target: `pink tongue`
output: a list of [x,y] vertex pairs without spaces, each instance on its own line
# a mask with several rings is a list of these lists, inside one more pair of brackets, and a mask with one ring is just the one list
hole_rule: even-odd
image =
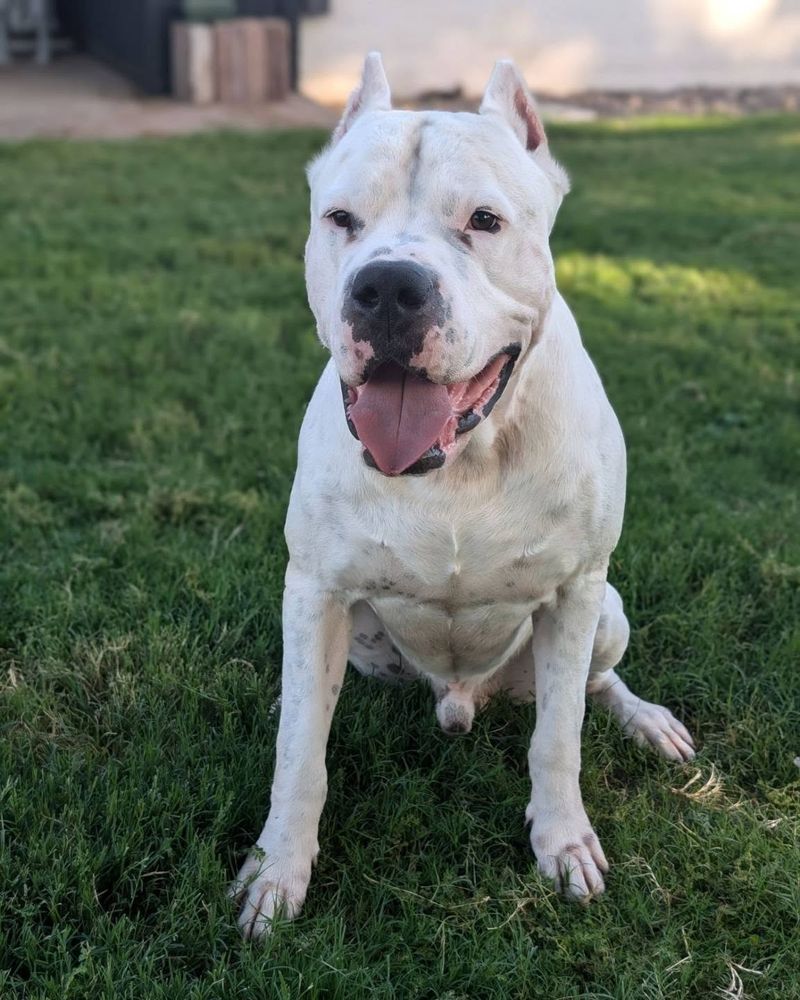
[[440,437],[445,426],[453,413],[447,388],[424,379],[392,363],[386,363],[378,368],[360,390],[356,401],[349,410],[349,416],[356,428],[360,440],[369,451],[379,469],[386,475],[398,475],[414,464]]

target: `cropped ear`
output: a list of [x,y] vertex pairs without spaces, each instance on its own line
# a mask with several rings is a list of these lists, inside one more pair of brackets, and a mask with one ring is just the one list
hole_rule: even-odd
[[535,103],[520,72],[512,60],[499,60],[495,65],[480,106],[480,114],[498,116],[511,127],[523,145],[550,180],[553,185],[559,200],[569,191],[570,183],[566,172],[551,155],[543,124],[538,114]]
[[373,51],[367,55],[364,64],[360,83],[351,94],[344,112],[332,135],[332,143],[337,143],[351,127],[359,115],[367,111],[380,110],[386,111],[391,110],[391,92],[379,52]]
[[528,151],[533,152],[547,142],[545,131],[536,109],[534,101],[522,76],[513,61],[507,59],[497,61],[487,86],[479,109],[480,113],[498,115],[510,125]]

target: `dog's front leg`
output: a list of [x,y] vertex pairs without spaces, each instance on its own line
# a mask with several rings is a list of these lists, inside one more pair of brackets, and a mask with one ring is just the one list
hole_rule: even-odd
[[535,613],[533,627],[537,719],[529,753],[532,795],[525,817],[532,823],[531,842],[541,873],[554,880],[556,886],[570,896],[584,901],[604,890],[603,874],[608,868],[603,851],[584,810],[579,783],[581,730],[585,706],[585,691],[595,633],[597,628],[605,586],[605,571],[581,576],[561,590],[556,605]]
[[290,919],[297,915],[303,903],[318,850],[318,827],[327,792],[326,749],[332,717],[344,677],[350,636],[350,613],[347,604],[331,593],[321,590],[314,580],[296,571],[290,563],[287,571],[283,605],[284,650],[280,720],[269,815],[252,854],[247,858],[231,890],[242,902],[239,923],[245,937],[256,937],[268,932],[272,916],[278,913]]

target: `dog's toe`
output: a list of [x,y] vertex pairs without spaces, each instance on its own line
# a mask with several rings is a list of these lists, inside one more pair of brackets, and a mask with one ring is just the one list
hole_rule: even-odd
[[292,920],[299,914],[304,901],[309,879],[296,872],[279,876],[277,866],[269,864],[260,852],[255,852],[249,856],[229,889],[229,895],[240,903],[238,924],[243,937],[247,939],[259,939],[270,933],[274,919]]
[[281,886],[271,882],[257,884],[247,891],[240,910],[238,922],[242,935],[247,939],[258,939],[270,933],[274,920],[280,918],[291,920],[299,913],[301,902],[291,898]]
[[609,866],[599,841],[587,820],[574,824],[552,823],[542,828],[534,821],[531,833],[531,843],[537,859],[538,869],[543,876],[552,880],[556,889],[572,900],[587,903],[604,892],[605,888],[604,874],[608,872]]
[[679,763],[690,761],[696,756],[696,750],[693,739],[684,725],[667,709],[659,705],[643,702],[638,705],[635,713],[623,724],[623,731],[633,738],[638,745],[653,747],[662,757]]

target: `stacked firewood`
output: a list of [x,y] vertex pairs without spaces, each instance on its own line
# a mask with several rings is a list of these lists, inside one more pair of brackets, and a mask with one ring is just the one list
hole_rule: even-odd
[[290,88],[290,34],[288,21],[278,18],[261,18],[244,17],[216,21],[212,24],[187,21],[176,21],[172,27],[172,65],[173,93],[178,99],[196,103],[254,103],[285,98]]

